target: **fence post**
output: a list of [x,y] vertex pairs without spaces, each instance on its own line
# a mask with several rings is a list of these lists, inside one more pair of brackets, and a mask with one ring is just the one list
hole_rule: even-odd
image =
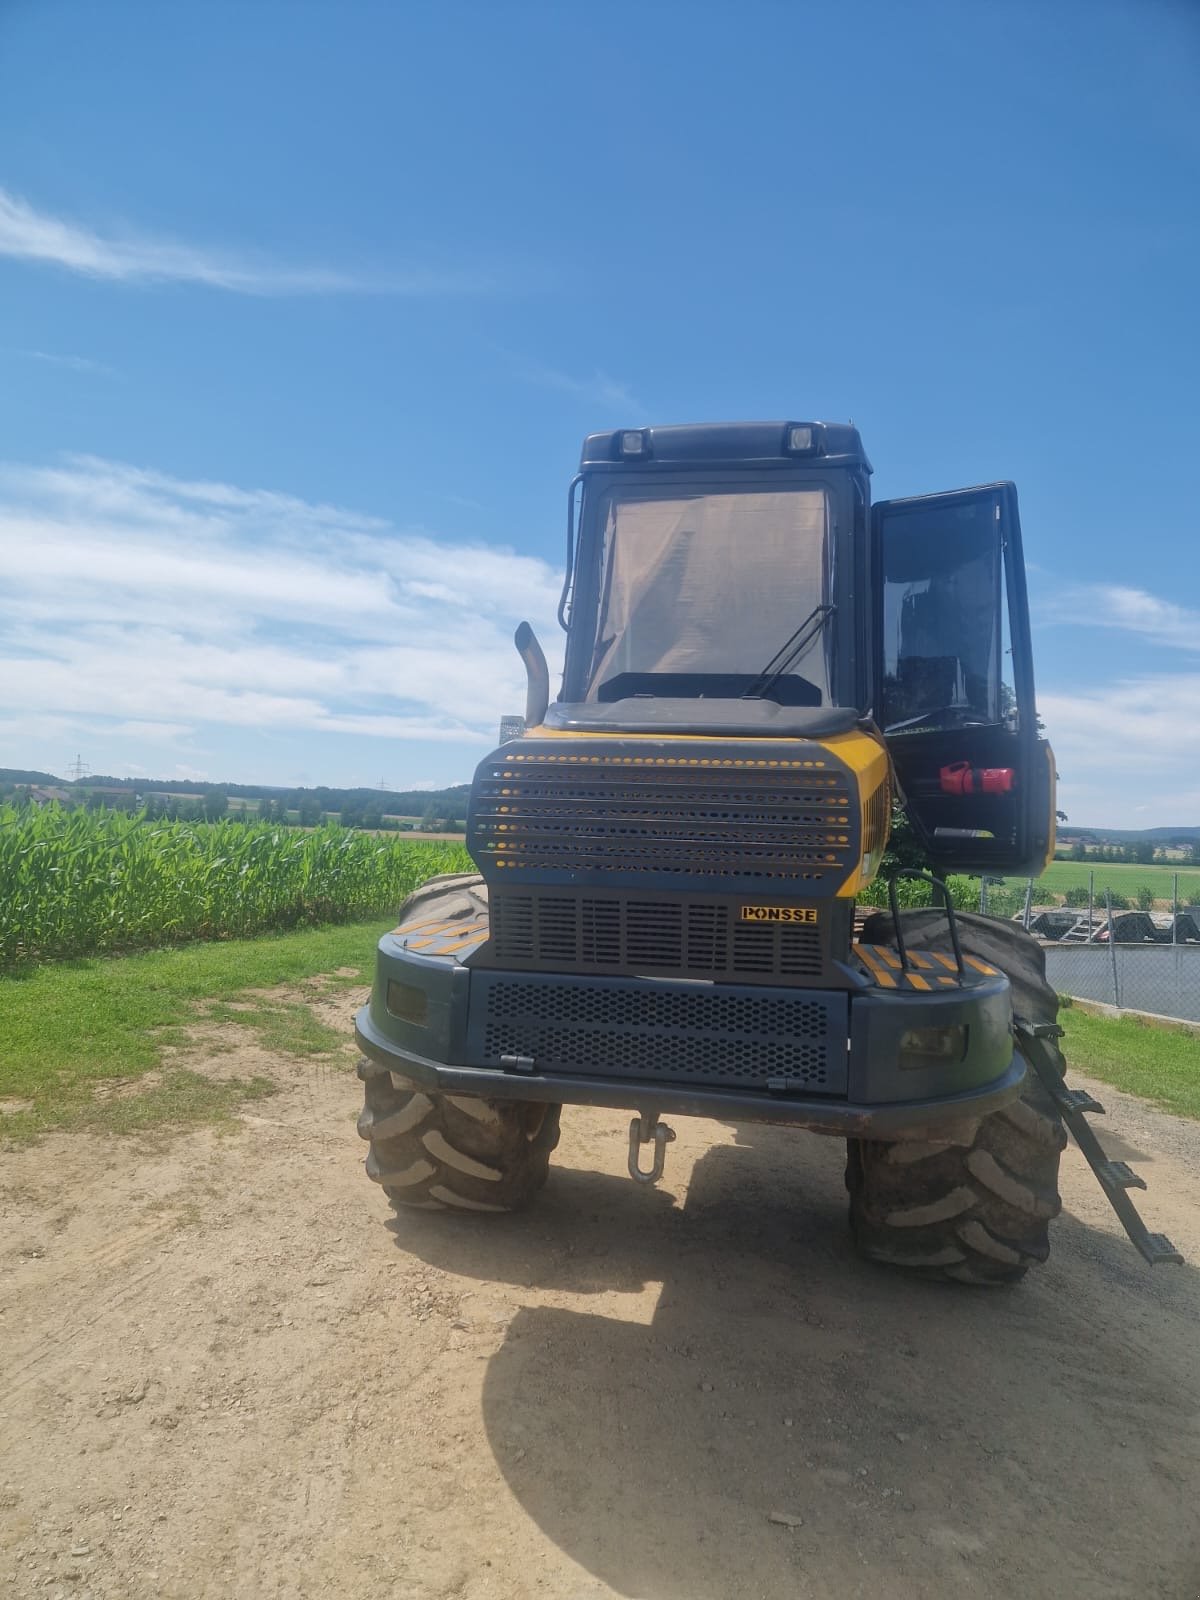
[[988,914],[988,880],[986,876],[981,875],[980,884],[980,915],[985,916]]
[[1033,879],[1031,876],[1027,881],[1024,905],[1023,928],[1028,933],[1031,919],[1031,909],[1033,885]]
[[1115,934],[1113,923],[1111,900],[1111,888],[1106,888],[1105,893],[1108,933],[1108,939],[1111,961],[1113,988],[1113,1005],[1120,1010],[1120,999]]
[[1179,893],[1179,875],[1177,871],[1173,876],[1172,919],[1172,937],[1171,941],[1173,945],[1178,943]]
[[1094,869],[1089,871],[1088,899],[1088,923],[1087,942],[1094,942]]

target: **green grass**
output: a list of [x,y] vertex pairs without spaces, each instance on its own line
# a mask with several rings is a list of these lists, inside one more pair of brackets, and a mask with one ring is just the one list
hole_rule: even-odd
[[[222,1001],[201,1004],[199,1015],[205,1023],[225,1023],[254,1030],[262,1047],[274,1053],[295,1056],[329,1055],[346,1045],[348,1036],[321,1022],[304,1002],[278,1001],[263,997],[233,1003]],[[331,982],[357,981],[332,978]]]
[[237,1103],[272,1091],[264,1079],[217,1081],[171,1066],[154,1086],[131,1094],[129,1082],[162,1067],[165,1046],[185,1044],[187,1026],[205,1022],[246,1026],[273,1053],[297,1056],[331,1054],[344,1050],[350,1039],[319,1021],[305,1004],[252,994],[325,974],[331,985],[370,981],[375,943],[390,921],[379,919],[258,939],[194,945],[124,957],[58,962],[0,977],[0,1099],[27,1104],[0,1114],[0,1134],[22,1139],[54,1128],[101,1127],[117,1132],[163,1123],[186,1123],[227,1115]]
[[145,949],[200,939],[240,938],[267,931],[356,920],[395,908],[415,887],[437,873],[471,870],[461,842],[415,841],[394,834],[374,836],[330,824],[310,831],[236,819],[210,823],[174,822],[121,812],[68,812],[53,806],[41,809],[0,807],[0,972],[31,961]]
[[[1134,897],[1141,886],[1148,886],[1156,899],[1170,900],[1176,869],[1159,863],[1148,865],[1121,863],[1054,861],[1035,883],[1034,897],[1037,902],[1043,890],[1052,895],[1060,895],[1073,888],[1088,889],[1089,874],[1094,875],[1096,897],[1102,903],[1105,886],[1124,897]],[[1200,870],[1185,868],[1178,871],[1180,899],[1182,903],[1200,903]],[[1025,879],[1007,879],[1006,886],[1024,891]]]
[[1065,1030],[1063,1045],[1069,1068],[1100,1079],[1175,1114],[1200,1119],[1200,1032],[1187,1032],[1159,1027],[1131,1018],[1109,1018],[1090,1015],[1071,1005],[1061,1010],[1059,1019]]
[[[276,1092],[276,1085],[262,1076],[216,1080],[184,1068],[165,1071],[158,1081],[138,1088],[137,1092],[108,1098],[102,1097],[74,1105],[68,1113],[57,1115],[51,1126],[79,1131],[84,1130],[114,1134],[145,1132],[166,1127],[181,1128],[201,1123],[226,1123],[240,1105],[265,1098]],[[46,1131],[45,1121],[33,1115],[12,1129],[14,1140]]]

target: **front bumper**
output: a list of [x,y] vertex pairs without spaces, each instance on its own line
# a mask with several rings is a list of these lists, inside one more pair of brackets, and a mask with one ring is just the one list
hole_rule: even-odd
[[[489,1098],[587,1104],[637,1111],[783,1124],[838,1136],[889,1139],[936,1139],[939,1129],[993,1112],[1019,1096],[1026,1065],[1013,1050],[1009,985],[999,973],[920,993],[876,986],[864,980],[852,992],[759,988],[751,993],[719,984],[502,974],[419,953],[389,935],[380,941],[374,993],[355,1021],[365,1072],[386,1071],[428,1092]],[[828,1071],[771,1077],[772,1068],[754,1072],[754,1052],[776,1051],[776,1039],[763,1037],[764,1015],[778,1031],[778,1050],[794,1054],[803,1043],[787,1031],[790,1006],[808,1003],[814,1019],[811,1046],[820,1050]],[[965,1025],[967,1046],[958,1061],[916,1064],[900,1048],[905,1032]],[[520,1008],[532,1003],[557,1008],[549,1021],[525,1014],[516,1025],[530,1028],[528,1054],[518,1053],[509,1041],[514,995]],[[704,1030],[732,1017],[727,1038]],[[725,1051],[734,1065],[723,1075],[720,1067]],[[762,1004],[785,1009],[746,1012]]]
[[936,1140],[939,1131],[964,1120],[984,1117],[1019,1097],[1026,1070],[1023,1058],[1015,1054],[1003,1074],[984,1085],[932,1098],[907,1099],[878,1104],[791,1094],[779,1096],[726,1089],[696,1089],[678,1085],[637,1083],[608,1078],[538,1072],[528,1073],[447,1065],[398,1048],[374,1029],[367,1006],[356,1018],[355,1036],[364,1057],[361,1074],[388,1071],[425,1092],[561,1104],[581,1104],[640,1112],[785,1125],[839,1137],[890,1140]]

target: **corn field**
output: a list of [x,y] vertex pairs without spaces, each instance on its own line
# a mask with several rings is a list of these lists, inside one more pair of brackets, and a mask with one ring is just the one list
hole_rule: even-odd
[[472,869],[462,844],[378,837],[330,825],[311,831],[235,821],[189,823],[147,819],[126,813],[0,808],[0,971],[33,961],[127,951],[193,940],[225,938],[390,913],[413,888],[437,873]]

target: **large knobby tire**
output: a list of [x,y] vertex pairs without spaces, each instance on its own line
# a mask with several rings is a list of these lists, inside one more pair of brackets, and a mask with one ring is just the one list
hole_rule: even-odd
[[[365,1105],[358,1121],[358,1133],[370,1143],[365,1170],[397,1207],[507,1213],[527,1206],[547,1180],[550,1156],[559,1139],[560,1105],[427,1094],[365,1058],[358,1069],[365,1086]],[[422,914],[477,921],[488,914],[488,892],[482,874],[442,874],[424,883],[403,903],[397,919],[400,926]]]
[[[944,1145],[848,1140],[847,1180],[852,1231],[859,1253],[875,1261],[973,1284],[1009,1283],[1022,1278],[1032,1263],[1045,1261],[1049,1253],[1048,1222],[1059,1213],[1058,1170],[1066,1134],[1054,1099],[1031,1068],[1019,1099],[990,1116],[965,1122],[951,1130],[954,1143]],[[957,918],[963,951],[1006,973],[1012,988],[1014,1014],[1033,1024],[1055,1022],[1058,996],[1046,981],[1044,951],[1018,925],[961,913]],[[952,951],[944,912],[902,912],[903,935],[910,949]],[[890,914],[881,913],[867,920],[864,943],[892,943],[895,934]],[[1054,1046],[1060,1075],[1065,1063]]]
[[397,925],[401,926],[414,919],[417,913],[436,909],[435,914],[449,918],[470,914],[472,921],[487,917],[489,907],[487,885],[481,873],[474,872],[437,875],[425,881],[404,900],[397,916]]
[[427,1094],[364,1061],[360,1071],[365,1087],[365,1105],[358,1121],[358,1132],[370,1145],[366,1161],[367,1176],[381,1185],[394,1205],[428,1210],[449,1209],[478,1212],[509,1212],[527,1207],[547,1180],[550,1156],[559,1139],[560,1105]]

